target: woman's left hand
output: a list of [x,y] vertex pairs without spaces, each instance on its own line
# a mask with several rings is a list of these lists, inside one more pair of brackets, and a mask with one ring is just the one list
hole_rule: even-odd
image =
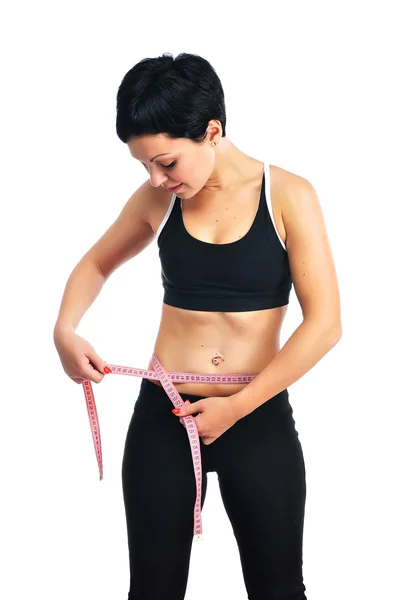
[[210,397],[202,399],[193,403],[186,402],[181,408],[177,416],[180,416],[180,422],[184,425],[183,421],[184,417],[196,414],[195,421],[199,435],[205,445],[211,444],[236,423],[239,419],[236,413],[233,396],[223,396],[221,397]]

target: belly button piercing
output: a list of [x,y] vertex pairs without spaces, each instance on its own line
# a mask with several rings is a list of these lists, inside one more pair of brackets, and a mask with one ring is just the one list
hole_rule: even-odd
[[218,365],[220,363],[220,359],[224,361],[224,356],[220,353],[216,352],[216,356],[212,359],[212,363],[215,365]]

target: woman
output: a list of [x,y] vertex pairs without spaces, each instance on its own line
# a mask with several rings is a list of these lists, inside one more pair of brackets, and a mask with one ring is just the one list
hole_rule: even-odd
[[[341,338],[340,304],[336,274],[319,201],[312,185],[305,179],[276,166],[264,164],[239,150],[227,137],[223,87],[212,66],[201,57],[186,53],[142,60],[124,76],[117,95],[117,133],[135,159],[142,163],[150,177],[130,198],[116,221],[80,261],[68,280],[55,329],[55,341],[66,373],[78,384],[87,379],[100,383],[107,365],[88,342],[74,333],[79,321],[113,271],[156,239],[161,262],[164,293],[161,322],[153,351],[167,372],[222,373],[257,373],[250,383],[179,382],[175,387],[186,404],[177,416],[160,381],[143,378],[127,434],[122,469],[130,564],[130,600],[179,600],[185,597],[193,535],[193,509],[196,496],[195,478],[183,418],[193,414],[198,430],[202,464],[202,506],[206,493],[208,472],[217,472],[221,495],[238,544],[245,584],[250,600],[284,599],[299,600],[306,598],[302,572],[302,545],[306,488],[304,460],[287,389],[322,358]],[[279,337],[293,283],[303,312],[303,321],[281,349]]]

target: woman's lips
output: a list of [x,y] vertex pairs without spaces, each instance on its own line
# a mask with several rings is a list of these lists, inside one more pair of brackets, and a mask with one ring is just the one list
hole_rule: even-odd
[[174,192],[179,191],[180,188],[182,184],[180,184],[177,186],[172,188],[168,188],[168,189],[170,192]]

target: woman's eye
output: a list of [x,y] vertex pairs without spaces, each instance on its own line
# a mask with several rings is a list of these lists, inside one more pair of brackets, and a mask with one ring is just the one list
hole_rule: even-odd
[[[161,167],[166,168],[171,168],[176,165],[176,161],[173,161],[173,162],[167,165],[164,165],[160,163]],[[146,164],[142,163],[141,163],[145,168],[148,172],[148,168]]]

